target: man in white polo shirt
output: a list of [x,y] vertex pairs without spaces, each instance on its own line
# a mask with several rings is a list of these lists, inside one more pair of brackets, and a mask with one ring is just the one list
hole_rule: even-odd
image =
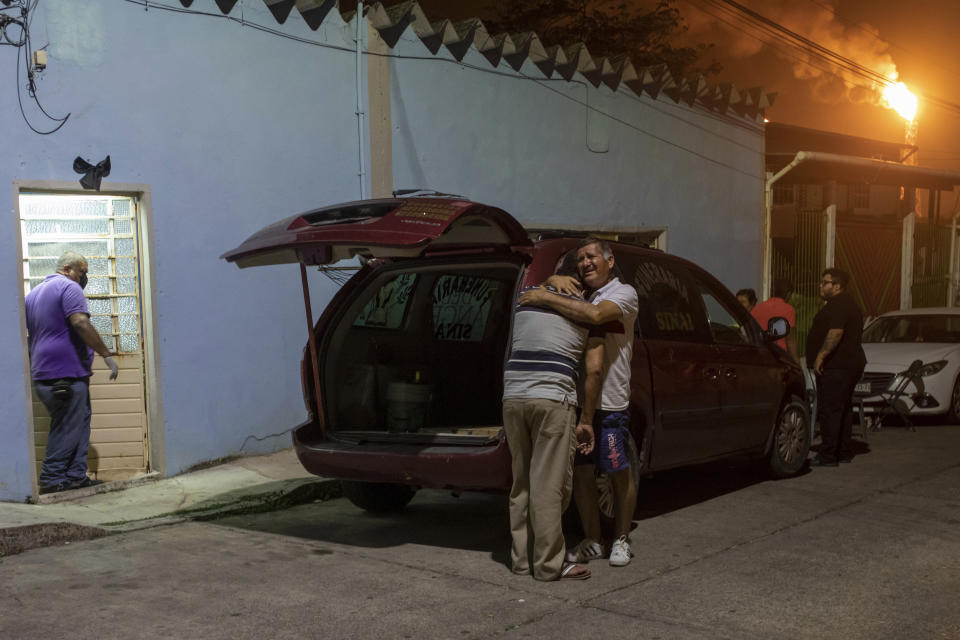
[[[604,326],[605,332],[605,371],[600,409],[594,416],[595,448],[592,457],[578,456],[574,476],[574,495],[586,537],[568,556],[568,561],[579,563],[602,557],[601,531],[596,473],[598,469],[610,477],[614,495],[615,523],[615,539],[611,546],[609,560],[611,566],[626,566],[632,557],[629,534],[636,503],[636,489],[629,466],[628,448],[630,419],[629,414],[630,385],[634,330],[639,304],[636,291],[631,285],[623,283],[613,273],[615,260],[609,243],[589,236],[579,244],[577,256],[580,279],[590,292],[587,302],[551,294],[542,289],[527,291],[519,297],[519,304],[546,307],[557,311],[575,322]],[[547,282],[563,292],[575,289],[574,282],[554,276]]]

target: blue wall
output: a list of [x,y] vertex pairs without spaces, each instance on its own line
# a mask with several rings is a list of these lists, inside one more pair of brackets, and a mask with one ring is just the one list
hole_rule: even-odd
[[[0,95],[6,153],[0,155],[0,198],[13,203],[12,179],[76,181],[71,162],[78,154],[94,162],[111,155],[113,170],[106,182],[149,184],[152,192],[157,290],[157,317],[165,425],[151,425],[165,429],[167,473],[173,474],[201,461],[238,452],[249,434],[261,436],[286,430],[305,417],[299,378],[299,361],[306,334],[298,268],[296,264],[241,271],[217,257],[269,222],[309,208],[358,197],[354,55],[278,37],[224,18],[177,13],[110,0],[43,0],[35,17],[32,35],[35,48],[48,42],[48,65],[38,84],[43,107],[52,115],[73,114],[61,131],[45,137],[32,133],[20,117],[12,81]],[[0,251],[9,275],[0,282],[3,322],[0,344],[0,374],[12,390],[0,403],[0,500],[22,500],[30,491],[26,414],[16,272],[15,220],[0,237]],[[351,31],[335,11],[315,33],[295,14],[281,28],[261,3],[247,3],[244,18],[298,36],[352,48]],[[290,445],[289,436],[246,443],[244,453],[271,451]],[[315,315],[334,291],[322,275],[314,274]],[[17,49],[1,47],[0,62],[12,77]],[[33,109],[27,113],[38,128],[50,126]]]

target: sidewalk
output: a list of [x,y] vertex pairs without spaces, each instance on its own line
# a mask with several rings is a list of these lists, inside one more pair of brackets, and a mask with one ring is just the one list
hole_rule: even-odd
[[154,475],[38,497],[40,504],[0,503],[0,557],[17,553],[28,549],[191,520],[210,519],[233,513],[274,510],[316,500],[340,497],[339,482],[310,475],[300,464],[293,448],[269,455],[238,458],[212,467],[167,478]]

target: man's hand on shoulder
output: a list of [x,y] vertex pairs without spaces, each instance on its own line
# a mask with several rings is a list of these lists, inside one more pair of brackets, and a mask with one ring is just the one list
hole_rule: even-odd
[[549,294],[544,288],[543,285],[523,292],[518,299],[518,304],[522,306],[545,306],[544,301]]
[[549,277],[544,284],[548,285],[561,293],[569,295],[582,296],[583,287],[579,280],[570,276],[556,275],[556,274]]

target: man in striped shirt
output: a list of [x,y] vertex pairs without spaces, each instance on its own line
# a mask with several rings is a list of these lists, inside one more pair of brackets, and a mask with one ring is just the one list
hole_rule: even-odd
[[[504,428],[512,457],[513,484],[509,500],[512,547],[511,552],[512,570],[519,574],[531,573],[537,580],[586,579],[591,571],[582,565],[564,562],[565,543],[560,519],[569,502],[572,492],[573,457],[576,450],[587,453],[593,450],[593,415],[600,399],[604,353],[603,333],[594,328],[576,323],[549,309],[519,305],[515,310],[511,354],[504,373]],[[583,406],[578,422],[576,414],[578,373],[582,357],[585,370]],[[575,256],[567,256],[557,273],[576,273]],[[564,295],[553,291],[549,295]]]
[[592,458],[577,456],[574,486],[575,498],[586,538],[567,556],[567,561],[584,562],[603,557],[596,471],[603,473],[610,477],[614,499],[614,540],[610,548],[609,565],[619,567],[629,565],[632,555],[629,536],[636,504],[636,487],[629,467],[630,417],[629,413],[631,369],[635,325],[639,306],[637,291],[632,286],[619,280],[612,249],[606,241],[589,236],[581,241],[577,250],[579,282],[555,274],[547,281],[561,291],[579,291],[583,286],[590,292],[587,302],[568,297],[547,295],[541,288],[527,291],[518,299],[519,305],[531,305],[552,309],[577,322],[603,326],[605,330],[605,357],[601,403],[595,415],[596,449]]

